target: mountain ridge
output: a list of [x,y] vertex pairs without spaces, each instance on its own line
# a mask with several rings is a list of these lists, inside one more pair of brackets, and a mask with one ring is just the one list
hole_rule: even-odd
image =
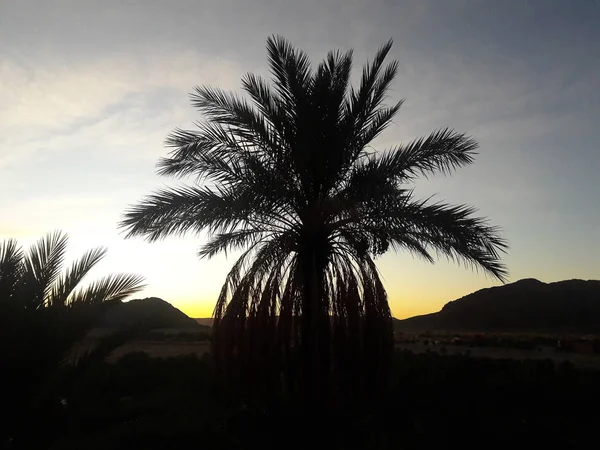
[[445,304],[440,311],[395,321],[395,330],[400,331],[527,331],[593,333],[600,333],[600,281],[575,279],[546,283],[533,278],[525,278],[509,284],[479,290]]
[[129,328],[140,325],[149,330],[160,329],[168,329],[184,331],[201,331],[207,328],[200,324],[166,301],[157,297],[148,297],[141,299],[134,299],[117,304],[107,310],[105,314],[101,317],[97,325],[98,328],[111,330]]

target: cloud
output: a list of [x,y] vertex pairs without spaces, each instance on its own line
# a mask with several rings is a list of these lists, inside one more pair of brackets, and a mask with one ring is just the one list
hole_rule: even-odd
[[163,50],[154,55],[133,58],[116,54],[70,64],[57,58],[45,63],[28,64],[14,60],[3,60],[0,66],[0,75],[3,80],[0,92],[4,107],[0,110],[0,118],[3,127],[36,127],[62,129],[73,125],[80,121],[99,116],[109,108],[134,95],[147,94],[160,90],[171,92],[186,93],[194,84],[220,84],[229,87],[237,86],[241,70],[232,62],[191,51],[173,53]]
[[[210,57],[194,51],[172,51],[164,50],[137,58],[125,57],[117,54],[71,64],[54,60],[44,63],[29,64],[9,59],[0,62],[0,79],[4,80],[0,87],[0,134],[7,137],[0,149],[0,167],[17,163],[40,151],[50,152],[63,151],[82,145],[108,150],[115,149],[123,155],[123,148],[135,148],[138,155],[149,145],[161,146],[167,129],[193,117],[187,95],[195,84],[219,85],[227,89],[236,89],[242,70],[233,62],[217,57]],[[151,150],[152,157],[157,151]]]
[[24,199],[3,199],[1,205],[3,210],[10,211],[10,215],[3,217],[2,224],[5,230],[2,234],[7,234],[22,227],[28,229],[31,234],[45,233],[50,229],[62,228],[67,229],[78,229],[87,227],[95,230],[114,220],[112,217],[115,206],[118,201],[113,197],[98,195],[93,196],[72,194],[67,196],[59,196],[48,194],[38,194]]

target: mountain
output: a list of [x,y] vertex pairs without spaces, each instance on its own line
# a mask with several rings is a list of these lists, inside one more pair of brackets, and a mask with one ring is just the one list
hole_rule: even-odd
[[194,320],[199,324],[203,326],[205,326],[212,327],[214,319],[212,318],[196,318],[192,320]]
[[492,288],[483,289],[448,303],[438,312],[395,321],[395,331],[477,331],[484,332],[501,331],[595,333],[600,333],[600,280],[571,280],[549,283],[544,283],[535,279],[523,279],[514,283]]
[[201,325],[167,302],[159,298],[151,297],[150,298],[138,299],[120,303],[108,309],[105,314],[99,322],[96,328],[107,329],[122,329],[140,325],[147,329],[168,329],[182,331],[203,331],[209,329]]

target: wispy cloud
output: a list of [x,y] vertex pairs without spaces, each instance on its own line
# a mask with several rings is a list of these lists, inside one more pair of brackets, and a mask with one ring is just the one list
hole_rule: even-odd
[[[156,51],[154,55],[134,59],[118,55],[106,56],[97,60],[84,60],[73,65],[53,61],[46,64],[31,65],[8,59],[3,60],[0,65],[0,135],[7,137],[3,144],[19,150],[15,152],[3,151],[0,155],[0,168],[9,163],[15,164],[40,151],[49,152],[64,151],[81,145],[116,152],[123,156],[144,154],[144,148],[160,146],[165,135],[165,127],[171,128],[178,123],[189,122],[190,117],[187,93],[195,84],[218,84],[227,88],[237,88],[242,71],[234,62],[192,51],[182,51],[174,53]],[[150,150],[152,157],[156,155],[155,150]],[[129,152],[123,152],[124,148],[130,148]]]

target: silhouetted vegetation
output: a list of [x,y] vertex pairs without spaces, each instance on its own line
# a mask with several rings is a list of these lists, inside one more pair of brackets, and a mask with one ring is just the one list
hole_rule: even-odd
[[199,256],[208,257],[231,250],[244,251],[226,278],[215,309],[213,352],[224,380],[252,394],[301,389],[311,405],[324,401],[340,388],[342,397],[384,386],[393,342],[391,311],[374,260],[389,249],[407,250],[433,263],[434,252],[467,263],[503,280],[507,273],[498,256],[507,246],[485,219],[473,216],[474,208],[415,199],[410,184],[420,175],[446,174],[473,162],[477,143],[466,135],[445,128],[426,137],[380,152],[370,152],[372,141],[383,132],[400,109],[402,100],[387,108],[383,103],[399,68],[398,62],[384,63],[393,43],[383,44],[371,62],[365,65],[358,88],[351,87],[352,52],[333,51],[312,71],[308,55],[278,36],[266,41],[271,82],[249,73],[242,78],[242,85],[251,102],[213,87],[196,87],[191,96],[193,105],[208,119],[193,131],[176,129],[166,140],[173,152],[158,163],[160,175],[195,178],[195,185],[159,190],[128,210],[121,225],[132,236],[143,236],[151,241],[175,234],[209,232],[209,241],[200,248]]
[[65,370],[79,371],[93,362],[102,362],[110,350],[122,342],[127,333],[118,333],[102,341],[93,349],[80,348],[75,366],[67,368],[75,343],[81,340],[97,318],[109,308],[142,288],[143,278],[136,275],[120,274],[107,276],[83,288],[78,287],[85,275],[102,259],[106,252],[103,248],[92,249],[61,273],[68,240],[66,235],[57,231],[41,239],[25,253],[14,239],[0,243],[0,359],[2,363],[2,405],[6,412],[0,425],[0,443],[7,446],[10,440],[18,441],[32,433],[33,423],[37,432],[43,434],[52,427],[60,412],[61,382]]
[[571,448],[583,445],[593,436],[600,420],[595,408],[600,397],[600,373],[578,370],[569,364],[555,365],[547,361],[515,361],[397,352],[393,359],[389,394],[374,408],[365,408],[359,403],[347,403],[327,411],[315,410],[310,418],[300,415],[298,403],[280,398],[265,408],[254,407],[220,390],[212,378],[210,359],[202,360],[192,357],[153,359],[143,354],[129,354],[114,364],[101,364],[81,373],[65,386],[63,401],[54,409],[40,410],[45,420],[35,426],[44,433],[30,433],[26,448],[79,449],[178,449],[198,447],[216,449],[249,448],[273,449],[278,448],[300,449],[311,448],[318,442],[326,448],[343,449],[431,448],[435,445],[452,446],[489,444],[500,445],[562,445]]
[[[0,247],[0,285],[11,287],[2,291],[1,333],[3,390],[2,403],[8,412],[0,428],[3,449],[172,449],[196,447],[220,448],[303,449],[318,446],[334,449],[430,448],[434,446],[471,446],[492,442],[496,445],[560,445],[570,448],[584,445],[594,438],[600,419],[595,409],[600,398],[600,372],[580,369],[569,363],[556,364],[549,360],[518,360],[476,358],[465,355],[416,354],[397,350],[389,367],[385,395],[374,400],[360,395],[334,396],[327,408],[313,407],[308,415],[303,397],[275,391],[249,398],[223,386],[208,354],[201,359],[194,356],[154,359],[143,353],[130,353],[112,364],[105,361],[109,353],[132,336],[172,343],[200,342],[208,337],[205,327],[193,326],[177,334],[168,329],[133,328],[100,340],[93,351],[80,353],[77,358],[67,358],[75,343],[93,326],[106,323],[107,316],[120,324],[182,324],[180,312],[161,301],[138,301],[133,308],[120,309],[128,315],[122,320],[114,317],[125,293],[139,289],[139,285],[112,291],[113,297],[99,297],[97,288],[76,291],[63,302],[51,302],[46,294],[39,303],[17,300],[26,292],[39,292],[32,289],[53,259],[54,276],[42,292],[63,292],[59,272],[61,251],[52,251],[63,238],[59,235],[48,235],[25,256],[11,241]],[[471,335],[460,335],[460,344],[474,346],[548,344],[550,336]],[[446,338],[427,333],[421,337],[436,342]],[[165,323],[154,314],[165,312]],[[140,313],[139,318],[127,316],[134,310]],[[30,266],[40,268],[27,275]],[[567,351],[569,342],[564,340],[563,347]],[[28,291],[18,291],[26,284]]]

